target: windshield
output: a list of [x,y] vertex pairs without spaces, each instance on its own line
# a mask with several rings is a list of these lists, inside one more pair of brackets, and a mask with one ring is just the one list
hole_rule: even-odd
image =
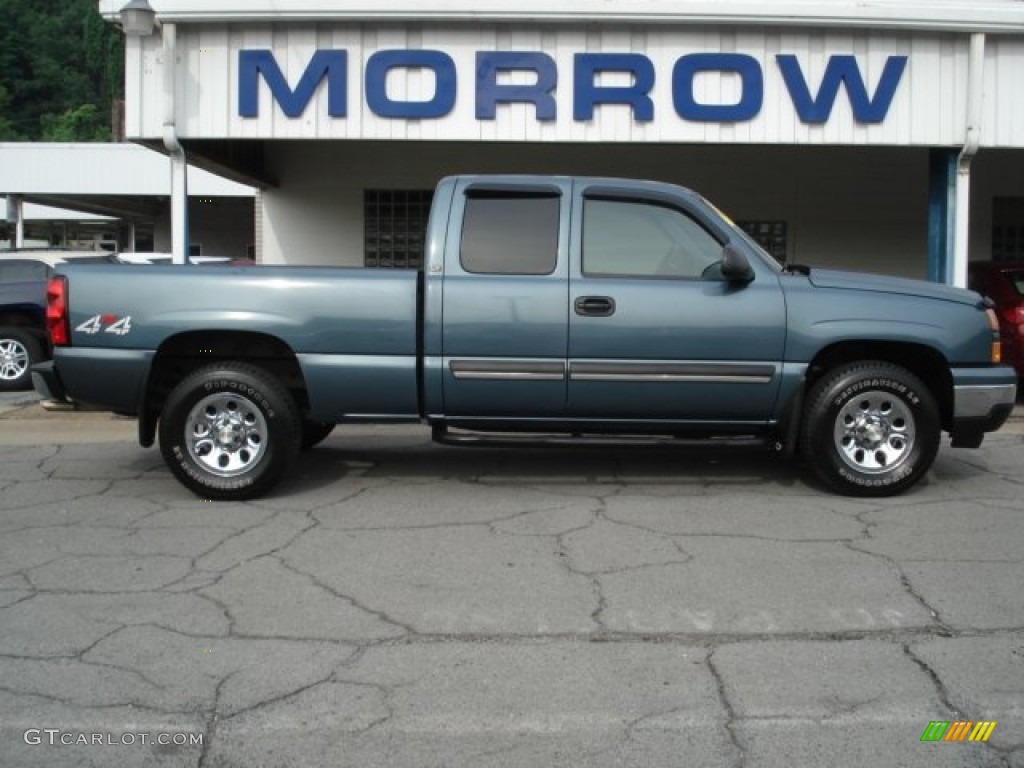
[[753,238],[729,219],[727,219],[733,231],[739,238],[756,250],[762,257],[764,261],[780,272],[784,271],[785,267],[773,257]]
[[775,268],[776,271],[781,272],[785,270],[784,266],[768,253],[757,241],[735,224],[731,217],[726,214],[716,206],[705,198],[701,197],[702,202],[717,213],[722,220],[727,223],[734,234],[745,243],[752,247],[763,259],[768,264]]

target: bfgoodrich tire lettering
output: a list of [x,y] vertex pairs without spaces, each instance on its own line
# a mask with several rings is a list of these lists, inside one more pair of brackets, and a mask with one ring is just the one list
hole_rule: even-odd
[[807,464],[820,480],[841,493],[857,496],[885,496],[897,494],[919,481],[931,466],[938,450],[940,437],[940,419],[934,397],[918,378],[902,367],[884,362],[864,362],[844,366],[826,375],[810,390],[801,437],[801,451]]
[[238,500],[260,496],[276,484],[298,453],[301,430],[299,413],[292,397],[278,380],[262,369],[249,364],[225,362],[205,367],[192,373],[173,390],[167,400],[160,419],[160,447],[166,463],[179,481],[204,499]]

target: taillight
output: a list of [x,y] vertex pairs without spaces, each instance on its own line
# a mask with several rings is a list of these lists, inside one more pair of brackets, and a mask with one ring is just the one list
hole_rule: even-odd
[[67,277],[58,274],[49,280],[46,293],[47,297],[46,320],[50,341],[55,346],[66,346],[70,344],[70,331],[67,301]]
[[1024,324],[1024,304],[1019,304],[1019,305],[1003,308],[1003,314],[1004,318],[1010,325],[1020,325]]
[[987,308],[985,311],[992,333],[991,356],[991,361],[994,365],[1002,362],[1000,329],[998,317],[993,309]]

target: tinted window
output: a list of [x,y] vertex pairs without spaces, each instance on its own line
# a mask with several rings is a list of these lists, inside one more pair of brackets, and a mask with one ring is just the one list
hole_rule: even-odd
[[19,282],[42,281],[49,277],[50,271],[48,267],[41,262],[26,260],[10,260],[8,261],[0,261],[0,281],[7,282]]
[[557,255],[560,198],[552,195],[505,193],[472,194],[467,197],[461,245],[461,264],[467,272],[489,274],[524,274],[543,275],[550,274],[555,270]]
[[720,261],[722,244],[689,215],[677,209],[651,202],[596,199],[586,199],[584,209],[583,234],[583,270],[585,274],[646,277],[699,278],[707,267]]
[[418,268],[422,263],[426,231],[433,194],[432,190],[364,190],[364,227],[365,267]]

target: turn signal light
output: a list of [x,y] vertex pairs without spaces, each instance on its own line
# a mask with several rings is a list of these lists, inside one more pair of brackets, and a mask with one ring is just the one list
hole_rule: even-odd
[[1001,338],[998,317],[993,309],[987,308],[985,311],[993,336],[991,348],[991,363],[998,364],[1002,362]]
[[46,293],[47,300],[46,317],[47,328],[50,340],[53,346],[66,346],[70,344],[70,331],[67,301],[67,277],[58,274],[49,280]]

